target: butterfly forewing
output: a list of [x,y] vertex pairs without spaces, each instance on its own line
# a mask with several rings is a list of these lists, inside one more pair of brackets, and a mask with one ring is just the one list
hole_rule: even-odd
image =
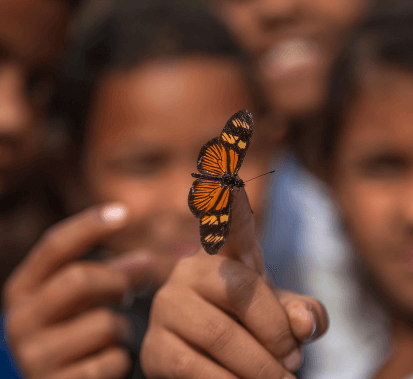
[[221,139],[223,145],[228,152],[229,157],[228,164],[228,172],[231,173],[237,174],[240,168],[250,144],[254,127],[251,113],[246,110],[242,110],[233,115],[226,124],[219,138]]
[[210,254],[216,254],[225,245],[230,229],[233,185],[223,180],[224,175],[235,177],[241,166],[251,141],[253,129],[253,121],[250,112],[246,110],[241,110],[231,117],[226,124],[220,136],[209,141],[202,148],[198,157],[197,166],[199,172],[208,177],[195,180],[191,188],[188,200],[190,210],[200,221],[200,228],[201,242],[205,250]]
[[198,163],[197,167],[199,171],[204,174],[212,175],[217,176],[221,176],[227,172],[228,168],[228,154],[227,150],[221,142],[220,137],[218,137],[211,140],[204,145],[201,150],[198,159]]

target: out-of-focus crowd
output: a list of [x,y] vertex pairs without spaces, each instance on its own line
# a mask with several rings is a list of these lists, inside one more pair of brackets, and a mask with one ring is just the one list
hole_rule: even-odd
[[[206,378],[227,379],[348,378],[413,379],[413,79],[413,2],[409,0],[105,0],[0,0],[0,263],[0,377],[14,379],[73,379]],[[187,204],[201,146],[219,135],[228,119],[240,109],[248,109],[254,117],[254,136],[238,176],[245,181],[275,169],[275,173],[247,182],[244,190],[233,189],[232,219],[229,239],[220,253],[211,257],[201,248],[199,224]]]

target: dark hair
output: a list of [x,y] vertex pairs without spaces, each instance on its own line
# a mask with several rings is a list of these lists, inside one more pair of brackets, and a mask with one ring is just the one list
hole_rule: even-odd
[[138,66],[145,61],[162,57],[191,55],[195,54],[237,58],[241,57],[241,52],[224,27],[208,10],[200,6],[186,4],[178,0],[125,0],[118,3],[109,15],[96,26],[75,40],[69,50],[63,73],[59,81],[53,105],[53,115],[64,119],[70,126],[70,130],[78,146],[82,145],[84,134],[84,125],[88,114],[90,102],[97,82],[103,73],[109,70],[126,69]]
[[409,0],[395,0],[393,1],[381,1],[376,5],[358,28],[351,35],[340,56],[332,73],[329,92],[326,104],[320,115],[311,120],[299,121],[294,124],[290,132],[290,141],[296,153],[307,166],[314,171],[326,173],[331,167],[332,160],[341,129],[345,119],[346,113],[353,102],[363,81],[363,65],[367,62],[396,66],[402,69],[413,71],[413,2]]
[[72,9],[75,9],[79,7],[84,0],[62,0],[65,2],[69,4]]

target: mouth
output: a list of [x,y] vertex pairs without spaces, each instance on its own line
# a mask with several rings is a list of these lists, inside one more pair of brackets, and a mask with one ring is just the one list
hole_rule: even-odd
[[318,44],[311,40],[307,39],[288,39],[274,45],[264,53],[259,61],[260,70],[266,79],[279,81],[288,80],[300,77],[304,75],[309,71],[313,69],[319,64],[320,58],[320,50]]
[[404,264],[407,269],[412,272],[413,272],[413,247],[411,247],[407,249],[404,259]]

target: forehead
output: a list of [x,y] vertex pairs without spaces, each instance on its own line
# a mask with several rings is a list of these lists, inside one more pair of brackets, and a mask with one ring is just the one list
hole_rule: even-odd
[[[91,118],[89,134],[93,137],[94,143],[106,143],[109,139],[114,147],[117,141],[124,143],[127,139],[145,141],[155,144],[183,145],[190,142],[191,136],[207,140],[213,137],[215,133],[221,130],[228,118],[242,107],[250,107],[251,100],[239,65],[229,60],[207,57],[194,57],[171,60],[150,62],[130,71],[110,74],[101,81],[91,112]],[[216,125],[216,130],[211,132],[211,127]]]
[[381,67],[372,68],[367,75],[353,104],[349,109],[345,121],[340,145],[354,152],[361,151],[366,148],[378,146],[383,147],[396,147],[413,151],[413,72],[409,72],[393,67]]
[[43,61],[55,60],[60,53],[70,15],[70,8],[68,2],[61,0],[0,0],[0,47],[3,52],[13,55],[17,58],[27,61],[32,64],[37,64]]

